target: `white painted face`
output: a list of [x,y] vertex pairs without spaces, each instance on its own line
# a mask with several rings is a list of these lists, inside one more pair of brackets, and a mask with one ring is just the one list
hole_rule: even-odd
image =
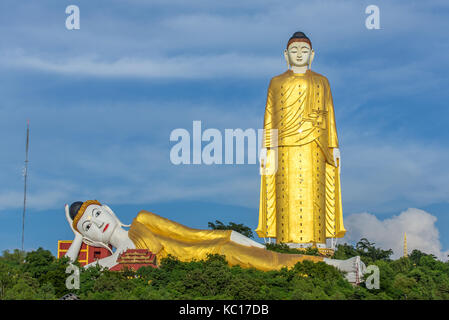
[[107,244],[109,244],[110,239],[114,231],[118,225],[118,223],[114,216],[110,214],[108,210],[105,207],[93,204],[87,207],[84,214],[78,222],[77,227],[80,233],[84,236],[94,241],[98,241]]
[[309,44],[305,42],[292,42],[289,46],[285,53],[286,57],[288,61],[291,66],[302,67],[306,66],[310,64],[313,57],[314,53]]

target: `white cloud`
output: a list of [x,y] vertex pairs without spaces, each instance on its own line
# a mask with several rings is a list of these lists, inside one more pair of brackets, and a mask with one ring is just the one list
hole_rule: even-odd
[[[33,56],[17,55],[13,57],[9,54],[0,58],[0,62],[3,66],[32,69],[47,72],[85,76],[110,77],[122,77],[186,79],[193,79],[216,78],[234,76],[246,77],[250,78],[271,75],[279,72],[280,59],[260,56],[247,56],[229,53],[225,54],[201,56],[182,56],[147,59],[131,58],[123,58],[113,61],[106,61],[93,57],[79,57],[58,61]],[[258,68],[253,67],[254,60],[258,60]]]
[[[184,5],[178,3],[130,1],[129,5],[130,15],[114,10],[114,5],[108,8],[94,7],[85,7],[82,16],[82,29],[78,32],[68,32],[60,21],[60,8],[51,6],[22,5],[7,33],[3,35],[8,46],[1,50],[0,62],[4,65],[11,65],[57,73],[90,76],[115,76],[157,78],[208,78],[226,76],[237,76],[248,77],[278,74],[284,67],[282,51],[290,34],[297,30],[302,30],[309,34],[316,45],[317,55],[315,66],[320,67],[323,60],[328,62],[326,74],[338,79],[339,75],[356,72],[359,77],[374,81],[383,81],[387,78],[414,79],[405,83],[407,90],[414,83],[419,89],[422,82],[416,83],[428,69],[428,61],[445,63],[444,49],[432,50],[426,53],[427,58],[416,66],[407,62],[408,54],[393,59],[384,48],[391,46],[391,42],[408,37],[422,38],[432,45],[439,36],[432,28],[447,29],[447,19],[431,10],[428,1],[425,6],[418,2],[411,6],[388,3],[381,5],[383,30],[368,33],[364,25],[365,5],[359,1],[330,2],[320,1],[299,3],[293,0],[284,2],[283,7],[268,1],[235,1],[223,3],[201,1]],[[402,40],[403,52],[418,52],[419,42]],[[23,23],[30,11],[45,20],[27,24]],[[370,61],[357,61],[361,50],[365,51],[362,56],[377,62],[376,66],[369,66]],[[365,87],[373,88],[372,82],[365,80]],[[340,53],[348,53],[343,63]],[[341,83],[347,83],[348,79],[341,79]]]
[[398,258],[403,255],[404,233],[407,235],[407,240],[408,252],[411,253],[413,249],[417,249],[423,252],[433,254],[440,259],[444,261],[448,259],[449,250],[443,252],[439,237],[439,232],[435,224],[437,218],[431,214],[422,210],[414,208],[409,208],[398,215],[384,220],[379,220],[375,215],[366,213],[353,214],[345,218],[345,227],[348,231],[345,237],[341,242],[348,242],[355,243],[362,238],[367,238],[370,242],[374,242],[376,247],[393,250],[393,258]]

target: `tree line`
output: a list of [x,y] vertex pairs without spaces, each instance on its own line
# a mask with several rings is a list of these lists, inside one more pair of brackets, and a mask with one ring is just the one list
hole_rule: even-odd
[[[358,255],[367,266],[372,264],[378,266],[380,271],[380,288],[368,290],[364,284],[354,286],[347,282],[342,272],[323,262],[315,263],[307,261],[297,263],[293,268],[267,272],[254,269],[245,269],[238,266],[229,267],[224,256],[211,255],[204,261],[182,262],[170,256],[162,260],[159,268],[143,267],[136,272],[132,270],[116,272],[98,267],[80,268],[80,290],[67,290],[65,283],[68,275],[65,271],[69,262],[67,258],[57,259],[49,251],[42,248],[28,252],[17,250],[11,252],[6,249],[0,257],[0,299],[59,299],[70,292],[82,299],[228,299],[234,300],[253,299],[257,300],[270,299],[305,299],[309,300],[322,299],[344,300],[387,299],[449,299],[449,263],[438,260],[434,255],[415,250],[408,256],[395,260],[391,259],[392,250],[382,250],[366,239],[362,239],[356,245],[344,244],[337,245],[333,258],[342,260]],[[305,252],[290,248],[281,244],[268,244],[267,249],[285,253],[304,253],[317,256],[317,249],[309,249]],[[244,225],[232,224],[240,231],[248,231]],[[217,222],[209,227],[226,228],[224,224]]]

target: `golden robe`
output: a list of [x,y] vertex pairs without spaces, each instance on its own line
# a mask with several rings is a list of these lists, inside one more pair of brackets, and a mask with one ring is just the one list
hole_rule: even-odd
[[[346,232],[343,225],[339,170],[333,159],[333,149],[338,147],[338,141],[331,90],[327,78],[310,70],[303,74],[297,74],[290,70],[272,79],[269,86],[264,121],[265,136],[263,146],[268,149],[266,169],[268,173],[261,176],[261,185],[259,219],[259,224],[256,230],[259,237],[274,237],[278,243],[325,243],[327,238],[343,237]],[[271,133],[277,129],[277,137]],[[274,174],[268,174],[270,170]]]
[[158,262],[169,254],[177,258],[181,261],[201,260],[206,259],[208,254],[217,254],[224,255],[230,265],[239,265],[245,268],[251,267],[266,271],[280,269],[283,267],[292,267],[298,262],[305,260],[310,260],[316,262],[323,261],[322,257],[297,254],[284,254],[255,247],[249,247],[238,244],[230,240],[232,230],[207,230],[193,229],[180,224],[147,211],[141,211],[133,221],[129,230],[128,235],[135,245],[137,249],[147,249],[155,254]]

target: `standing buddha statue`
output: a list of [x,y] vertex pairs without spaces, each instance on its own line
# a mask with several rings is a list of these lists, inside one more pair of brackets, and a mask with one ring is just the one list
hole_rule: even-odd
[[264,120],[264,141],[260,156],[261,166],[261,185],[259,223],[256,231],[259,237],[276,238],[277,243],[285,243],[292,247],[309,247],[326,248],[326,238],[342,238],[346,232],[343,225],[340,182],[340,156],[332,97],[329,83],[327,78],[311,70],[311,65],[315,54],[310,39],[302,32],[295,32],[288,42],[284,54],[288,68],[286,72],[271,79],[268,92]]

